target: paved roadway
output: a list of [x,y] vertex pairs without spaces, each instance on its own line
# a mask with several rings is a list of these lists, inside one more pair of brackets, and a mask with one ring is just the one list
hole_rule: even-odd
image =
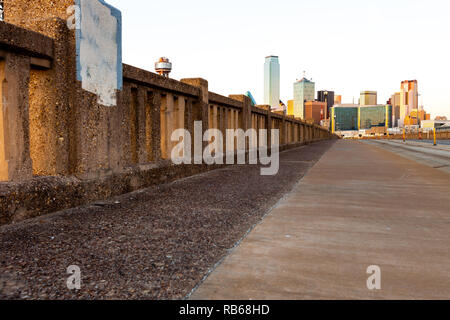
[[371,140],[366,143],[369,143],[378,146],[402,156],[416,161],[428,166],[438,169],[445,172],[450,173],[450,145],[446,145],[441,143],[436,146],[434,146],[428,142],[419,140],[413,141],[411,140],[404,142],[397,140]]
[[[450,145],[450,140],[438,140],[437,143],[439,145]],[[422,142],[430,144],[432,144],[435,142],[432,140],[410,140],[408,141],[417,142]]]
[[[450,174],[427,165],[417,162],[373,144],[354,141],[339,141],[331,148],[295,188],[243,242],[209,277],[190,298],[195,299],[450,299],[450,208]],[[381,268],[381,290],[371,291],[367,289],[367,268],[375,264]]]

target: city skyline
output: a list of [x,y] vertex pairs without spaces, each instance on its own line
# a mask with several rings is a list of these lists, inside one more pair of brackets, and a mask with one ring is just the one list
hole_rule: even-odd
[[[400,90],[399,83],[404,80],[417,79],[420,83],[421,101],[434,117],[444,115],[450,118],[450,96],[444,93],[450,88],[445,76],[450,72],[447,58],[450,54],[450,45],[444,40],[450,24],[445,14],[450,7],[449,1],[365,1],[347,0],[338,2],[322,0],[312,2],[302,1],[235,1],[221,2],[194,0],[189,2],[179,1],[109,0],[108,2],[123,11],[124,62],[149,70],[154,71],[153,63],[161,56],[166,56],[175,64],[171,77],[178,79],[193,75],[208,79],[212,91],[223,94],[252,92],[257,102],[262,103],[264,99],[264,71],[262,65],[267,55],[279,55],[281,62],[281,100],[286,101],[292,99],[292,83],[302,78],[303,71],[315,82],[317,90],[332,90],[343,96],[342,103],[357,101],[361,90],[377,90],[380,101],[386,102],[393,93]],[[308,43],[317,43],[318,36],[327,37],[327,45],[321,50],[316,44],[313,51],[308,48]],[[150,39],[153,34],[159,41],[142,41],[143,29]],[[163,11],[170,7],[170,17],[153,13]]]

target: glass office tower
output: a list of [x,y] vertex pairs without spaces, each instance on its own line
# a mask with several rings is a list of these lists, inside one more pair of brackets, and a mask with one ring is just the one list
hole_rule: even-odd
[[305,101],[314,101],[315,95],[315,83],[305,78],[302,79],[294,84],[294,116],[300,118],[305,119]]
[[268,56],[265,61],[264,82],[264,104],[269,105],[274,109],[279,107],[280,99],[280,67],[279,60],[277,56]]

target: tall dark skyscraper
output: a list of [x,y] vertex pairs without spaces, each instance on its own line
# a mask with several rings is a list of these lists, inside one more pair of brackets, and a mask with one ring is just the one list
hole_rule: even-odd
[[317,100],[321,102],[326,102],[327,104],[327,113],[328,117],[330,116],[331,112],[331,108],[333,107],[334,103],[334,99],[335,95],[334,91],[318,91],[318,96]]

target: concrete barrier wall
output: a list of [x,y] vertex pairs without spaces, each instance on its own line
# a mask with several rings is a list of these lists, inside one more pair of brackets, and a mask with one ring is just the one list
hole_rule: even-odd
[[[0,22],[0,70],[2,115],[0,113],[0,182],[0,223],[7,223],[131,191],[157,183],[167,182],[178,178],[213,169],[218,166],[173,166],[169,160],[174,143],[170,141],[172,131],[183,127],[193,134],[194,121],[202,121],[204,131],[210,128],[225,129],[280,129],[280,148],[284,149],[333,137],[327,130],[271,111],[267,106],[252,107],[249,98],[243,95],[222,96],[208,91],[207,80],[195,78],[178,81],[127,65],[123,65],[123,89],[117,91],[117,106],[100,106],[97,96],[83,89],[76,76],[76,55],[75,32],[66,28],[67,8],[73,1],[52,2],[41,0],[38,4],[15,0],[5,2],[5,22]],[[23,19],[26,15],[43,19]]]

